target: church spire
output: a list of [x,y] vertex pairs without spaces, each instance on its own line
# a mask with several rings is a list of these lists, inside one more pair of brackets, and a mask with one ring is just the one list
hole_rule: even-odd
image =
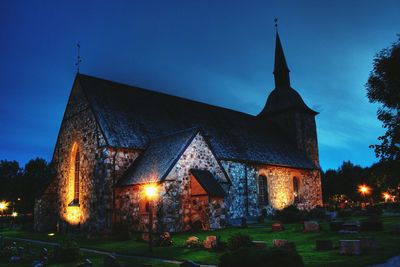
[[290,78],[289,74],[290,70],[288,68],[283,50],[280,39],[277,26],[277,19],[275,19],[276,35],[275,59],[274,72],[273,72],[275,79],[275,87],[276,89],[285,88],[290,88]]

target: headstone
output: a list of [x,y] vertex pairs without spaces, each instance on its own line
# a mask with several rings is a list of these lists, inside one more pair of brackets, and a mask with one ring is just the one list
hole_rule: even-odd
[[186,261],[182,263],[181,262],[180,267],[200,267],[200,264],[198,264],[192,261]]
[[362,252],[363,251],[367,251],[375,249],[378,247],[376,239],[372,237],[361,237],[363,238],[359,238],[361,247]]
[[282,223],[278,222],[279,223],[273,223],[272,226],[272,231],[276,232],[279,231],[283,231],[284,229],[284,227]]
[[357,232],[360,230],[360,222],[358,221],[350,221],[348,222],[344,222],[342,225],[342,230],[352,231]]
[[320,230],[320,226],[318,222],[314,221],[304,221],[304,232],[319,232]]
[[211,249],[213,245],[213,244],[217,239],[217,237],[215,236],[206,236],[208,237],[204,240],[203,244],[205,249]]
[[103,262],[103,267],[122,267],[122,266],[118,261],[114,255],[109,254],[105,256]]
[[252,242],[256,248],[262,249],[266,249],[267,247],[267,243],[264,241],[252,241]]
[[339,244],[340,254],[349,255],[360,255],[361,253],[361,244],[360,240],[339,240]]
[[162,246],[168,246],[172,245],[172,241],[171,236],[169,232],[166,232],[162,233],[159,237],[159,245]]
[[273,247],[280,248],[285,246],[288,242],[288,240],[280,239],[274,239],[272,242]]
[[333,244],[332,240],[316,240],[316,250],[332,250],[333,248]]
[[141,238],[142,241],[149,242],[149,233],[145,232],[146,233],[142,233]]
[[195,247],[199,246],[200,243],[199,238],[198,238],[194,236],[190,236],[186,241],[186,246],[189,248]]

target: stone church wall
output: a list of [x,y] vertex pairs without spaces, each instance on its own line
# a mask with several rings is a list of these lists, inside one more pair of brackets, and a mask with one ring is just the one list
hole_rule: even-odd
[[[121,175],[137,157],[141,151],[106,148],[105,140],[81,88],[76,84],[71,94],[60,130],[53,158],[53,163],[56,170],[56,176],[40,198],[35,201],[35,230],[42,230],[52,228],[65,229],[71,225],[89,231],[103,231],[111,229],[114,191],[113,186]],[[73,187],[71,170],[74,163],[71,159],[74,145],[79,148],[80,160],[79,206],[68,206],[73,198]]]
[[[190,169],[195,168],[209,170],[218,180],[226,191],[228,190],[228,184],[223,170],[218,162],[215,158],[201,134],[197,134],[191,143],[167,176],[164,182],[160,183],[160,198],[157,204],[157,210],[154,214],[154,230],[159,231],[170,231],[175,232],[189,229],[190,215],[192,207],[190,187]],[[117,211],[118,215],[117,221],[124,222],[134,230],[140,231],[148,228],[148,214],[141,214],[139,208],[141,199],[140,186],[125,186],[117,189],[117,206],[121,208]],[[226,217],[227,213],[225,203],[218,200],[211,200],[207,207],[207,214],[214,215],[212,219],[207,218],[208,226],[213,229],[222,228],[226,223]]]
[[258,206],[257,187],[256,178],[258,175],[257,169],[248,164],[239,162],[227,161],[222,161],[222,164],[225,170],[232,182],[232,185],[230,189],[227,204],[229,207],[229,219],[238,219],[243,217],[252,216],[259,216]]

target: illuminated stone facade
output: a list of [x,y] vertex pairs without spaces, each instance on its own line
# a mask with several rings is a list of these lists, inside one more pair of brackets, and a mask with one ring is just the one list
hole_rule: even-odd
[[255,116],[103,80],[85,75],[78,74],[71,93],[60,129],[52,161],[56,174],[37,199],[35,205],[35,229],[39,231],[75,228],[85,232],[109,232],[121,226],[140,232],[148,227],[149,205],[142,195],[142,184],[154,178],[160,189],[153,221],[154,231],[184,231],[199,227],[205,230],[222,228],[242,218],[259,216],[262,210],[281,209],[295,203],[301,209],[310,209],[322,204],[322,199],[317,138],[315,120],[316,112],[307,107],[297,92],[290,87],[289,73],[278,36],[274,71],[276,87],[271,93],[262,112]]

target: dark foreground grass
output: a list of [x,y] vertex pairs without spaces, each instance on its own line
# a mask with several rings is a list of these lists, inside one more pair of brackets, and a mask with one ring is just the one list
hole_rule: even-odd
[[[245,229],[235,228],[231,228],[209,232],[189,233],[178,233],[172,235],[174,245],[170,247],[164,247],[154,248],[152,256],[162,258],[184,260],[192,260],[200,263],[217,264],[221,253],[210,252],[203,249],[187,249],[183,245],[188,236],[194,235],[203,240],[209,235],[214,235],[221,236],[222,240],[226,241],[232,234],[239,233],[248,234],[255,240],[267,242],[270,247],[273,239],[287,239],[295,243],[298,251],[303,258],[306,266],[325,266],[329,267],[338,266],[349,266],[353,267],[362,266],[385,262],[389,258],[395,256],[400,255],[400,236],[393,235],[391,231],[392,225],[400,223],[400,216],[383,216],[384,230],[377,232],[364,232],[357,234],[340,234],[330,231],[328,223],[322,223],[322,231],[318,233],[303,233],[302,228],[300,224],[285,224],[286,230],[282,232],[271,232],[271,222],[260,225],[256,228],[249,228]],[[355,239],[359,237],[372,237],[376,238],[379,247],[375,250],[358,256],[348,256],[340,255],[337,248],[331,251],[315,251],[315,241],[318,239],[329,239],[333,241],[335,246],[338,247],[338,241],[342,239]],[[131,255],[150,256],[147,251],[148,248],[146,243],[138,242],[135,237],[131,240],[127,241],[116,241],[111,238],[100,238],[88,240],[78,240],[79,246],[99,250]],[[13,230],[7,230],[0,234],[10,237],[17,237],[56,242],[62,239],[62,235],[49,236],[41,233],[30,233]],[[358,218],[357,219],[363,220],[366,218]],[[349,218],[353,220],[356,218]]]

